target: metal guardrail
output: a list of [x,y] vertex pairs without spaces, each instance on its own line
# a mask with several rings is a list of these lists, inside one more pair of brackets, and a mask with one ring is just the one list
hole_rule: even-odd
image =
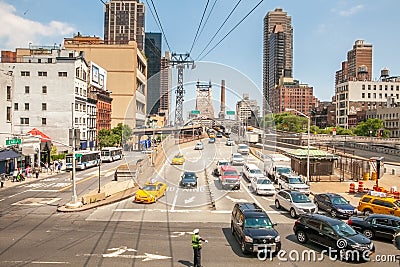
[[210,182],[209,177],[207,173],[207,169],[205,168],[204,168],[206,184],[206,188],[208,192],[209,198],[210,196],[210,202],[211,208],[212,210],[216,210],[216,205],[215,201],[214,196],[210,188]]

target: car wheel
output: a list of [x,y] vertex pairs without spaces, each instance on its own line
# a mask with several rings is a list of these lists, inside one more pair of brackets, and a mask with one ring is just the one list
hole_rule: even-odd
[[364,209],[364,215],[367,216],[368,216],[373,213],[372,210],[368,209]]
[[332,209],[330,213],[332,215],[330,216],[334,218],[338,215],[337,214],[336,210]]
[[278,200],[275,200],[275,206],[278,210],[279,209],[281,208],[280,204]]
[[375,236],[374,235],[373,231],[369,230],[370,229],[366,229],[363,231],[363,235],[370,239],[371,239]]
[[300,230],[296,232],[296,237],[299,242],[303,244],[307,242],[308,240],[307,234],[304,231]]
[[319,204],[317,201],[314,201],[314,202],[318,209],[320,209]]
[[245,247],[245,243],[244,240],[242,240],[241,245],[241,250],[243,254],[248,254],[248,252]]
[[231,234],[234,235],[235,231],[234,229],[233,222],[231,222]]
[[290,211],[290,216],[293,218],[297,218],[297,216],[296,212],[294,208],[291,208]]

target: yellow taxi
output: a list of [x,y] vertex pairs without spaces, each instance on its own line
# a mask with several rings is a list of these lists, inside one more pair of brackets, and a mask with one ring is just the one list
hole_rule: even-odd
[[171,164],[174,165],[183,165],[185,161],[184,156],[182,154],[179,154],[175,155],[172,159],[172,160]]
[[367,216],[372,213],[385,214],[400,216],[400,200],[391,197],[387,197],[384,195],[376,195],[366,194],[360,198],[359,203],[357,209],[365,215]]
[[141,203],[153,203],[157,201],[160,197],[164,196],[166,191],[167,185],[164,183],[160,182],[156,182],[152,183],[153,182],[147,182],[146,184],[137,191],[134,197],[134,202]]
[[209,135],[209,138],[215,138],[215,135],[212,131]]

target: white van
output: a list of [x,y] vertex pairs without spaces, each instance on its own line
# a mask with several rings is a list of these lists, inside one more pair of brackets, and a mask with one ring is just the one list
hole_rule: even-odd
[[250,180],[253,178],[261,178],[265,177],[260,169],[254,164],[250,163],[247,163],[243,165],[242,172],[245,177],[249,180]]
[[281,173],[285,173],[288,174],[292,172],[291,165],[291,159],[288,157],[284,155],[280,154],[266,154],[268,155],[264,155],[264,171],[265,173],[271,180],[276,182],[276,181]]

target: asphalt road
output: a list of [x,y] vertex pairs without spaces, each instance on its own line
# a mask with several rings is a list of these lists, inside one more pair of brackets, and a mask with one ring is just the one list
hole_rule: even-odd
[[[192,147],[181,149],[186,159],[184,166],[172,166],[167,161],[161,171],[149,178],[167,182],[169,187],[165,197],[150,205],[133,203],[131,199],[79,213],[57,213],[56,208],[71,198],[71,188],[60,191],[63,187],[21,187],[0,191],[0,207],[1,211],[0,228],[0,266],[191,266],[192,262],[191,233],[194,228],[201,228],[200,234],[210,241],[203,246],[203,266],[210,266],[287,266],[347,266],[353,264],[339,261],[331,261],[325,256],[322,261],[317,261],[323,248],[312,244],[302,245],[296,241],[292,229],[295,220],[291,218],[288,213],[274,208],[273,197],[256,196],[249,190],[247,181],[243,178],[241,189],[233,192],[220,189],[217,179],[211,175],[216,160],[223,158],[229,159],[232,152],[236,151],[236,147],[225,146],[224,139],[217,139],[216,144],[209,144],[205,141],[205,150],[195,152]],[[273,222],[278,223],[277,229],[281,236],[283,253],[271,259],[259,260],[256,255],[243,255],[237,242],[230,233],[230,213],[234,204],[239,201],[256,201],[268,212]],[[185,171],[196,171],[199,177],[199,189],[184,190],[178,187],[180,175]],[[386,256],[400,254],[389,241],[376,241],[376,255]],[[97,188],[97,169],[91,169],[81,173],[82,179],[95,176],[78,185],[78,190],[88,187]],[[208,190],[204,183],[207,174],[211,182],[210,188],[216,200],[216,210],[211,209]],[[360,264],[357,266],[398,266],[398,262],[384,263],[374,261]],[[301,253],[315,253],[316,261],[301,261]],[[109,179],[106,166],[102,165],[104,169],[104,179]],[[61,180],[41,181],[47,183],[61,183]],[[28,191],[34,188],[38,190],[58,190],[56,191]],[[51,178],[65,179],[64,174]],[[31,198],[45,198],[41,202]],[[114,165],[109,164],[110,172]],[[300,260],[295,260],[297,253]],[[257,160],[250,156],[251,161]]]

